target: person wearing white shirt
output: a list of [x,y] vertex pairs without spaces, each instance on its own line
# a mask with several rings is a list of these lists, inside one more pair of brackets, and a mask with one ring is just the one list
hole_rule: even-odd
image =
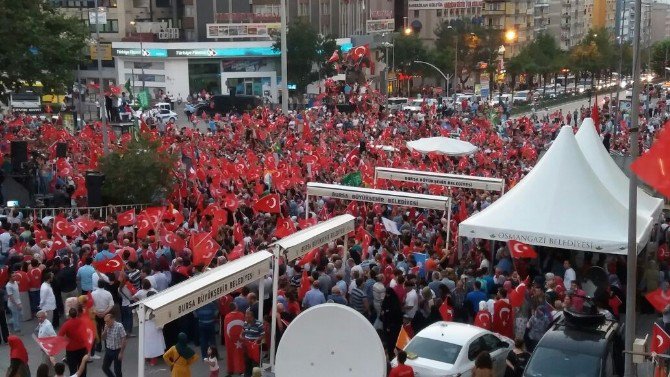
[[405,282],[405,287],[407,291],[407,294],[405,299],[404,306],[405,317],[413,319],[418,309],[418,294],[415,288],[413,281],[409,280]]
[[44,280],[40,288],[40,301],[39,308],[46,313],[48,321],[51,322],[53,319],[53,312],[56,308],[56,301],[54,293],[51,284],[54,275],[50,272],[45,272],[43,279]]
[[[104,320],[105,315],[111,312],[114,307],[114,301],[111,293],[103,288],[106,284],[101,279],[98,283],[97,287],[91,294],[93,301],[98,335],[97,339],[102,339],[101,332],[105,325]],[[91,359],[95,360],[100,359],[100,356],[95,355],[95,351],[102,352],[102,345],[100,340],[91,351]]]
[[571,287],[572,282],[576,280],[576,274],[575,270],[571,267],[569,260],[564,260],[564,265],[565,271],[563,280],[564,286],[568,291]]
[[[36,313],[36,317],[38,321],[38,324],[34,331],[34,336],[38,338],[45,338],[52,337],[57,335],[51,323],[47,318],[47,311],[41,310]],[[48,354],[44,352],[43,353],[42,363],[48,365],[50,372],[53,372],[53,364]]]

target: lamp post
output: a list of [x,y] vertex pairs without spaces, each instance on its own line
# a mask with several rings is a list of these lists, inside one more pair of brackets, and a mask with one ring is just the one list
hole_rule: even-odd
[[281,89],[282,95],[282,100],[281,107],[284,114],[288,114],[288,83],[287,52],[287,29],[286,0],[281,0],[280,5],[281,31],[280,29],[281,47],[281,63],[282,85]]
[[422,64],[427,65],[431,67],[437,71],[439,73],[440,73],[447,83],[447,92],[446,96],[448,97],[449,96],[448,89],[449,76],[444,74],[439,68],[432,64],[424,61],[415,60],[414,63]]
[[505,76],[504,59],[505,49],[504,45],[501,45],[498,50],[499,58],[499,68],[498,66],[499,74],[499,102],[502,104],[503,87],[504,83]]
[[101,112],[103,140],[103,152],[106,156],[109,152],[109,138],[107,124],[106,103],[105,101],[104,90],[101,53],[100,46],[100,35],[99,12],[98,0],[95,0],[94,5],[95,9],[96,31],[96,51],[99,85],[99,101]]
[[[131,21],[131,25],[133,25],[136,29],[135,29],[138,35],[139,35],[140,49],[140,61],[141,65],[142,85],[142,91],[145,91],[146,87],[145,86],[145,66],[143,48],[143,38],[142,33],[137,32],[136,22],[137,21]],[[134,76],[133,78],[133,83],[134,81]]]

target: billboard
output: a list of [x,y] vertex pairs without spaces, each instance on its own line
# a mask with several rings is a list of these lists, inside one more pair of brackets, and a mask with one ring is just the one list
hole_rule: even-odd
[[408,7],[409,10],[429,10],[446,9],[461,8],[482,7],[484,1],[463,1],[441,0],[409,0]]
[[381,33],[390,32],[394,31],[395,27],[395,19],[379,19],[377,20],[367,20],[366,25],[366,29],[367,33]]
[[209,23],[206,25],[207,33],[207,38],[211,39],[216,38],[269,38],[274,33],[279,31],[281,24],[279,23]]

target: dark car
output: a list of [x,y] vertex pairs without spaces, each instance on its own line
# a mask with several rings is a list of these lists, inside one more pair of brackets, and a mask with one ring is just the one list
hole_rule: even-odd
[[618,323],[612,320],[607,320],[602,314],[591,314],[587,315],[574,313],[566,310],[564,318],[560,320],[548,330],[539,342],[526,366],[523,377],[608,377],[616,375],[614,346],[621,336]]
[[209,103],[196,106],[195,111],[196,116],[201,116],[203,112],[211,116],[217,113],[222,114],[227,114],[233,112],[242,113],[251,111],[262,105],[262,100],[259,96],[241,95],[216,95],[211,97]]

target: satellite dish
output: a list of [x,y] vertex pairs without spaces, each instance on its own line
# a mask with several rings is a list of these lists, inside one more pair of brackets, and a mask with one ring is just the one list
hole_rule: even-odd
[[282,337],[277,352],[275,371],[276,377],[385,377],[387,364],[385,352],[379,336],[368,320],[355,310],[343,305],[330,303],[316,306],[301,313],[290,325]]

